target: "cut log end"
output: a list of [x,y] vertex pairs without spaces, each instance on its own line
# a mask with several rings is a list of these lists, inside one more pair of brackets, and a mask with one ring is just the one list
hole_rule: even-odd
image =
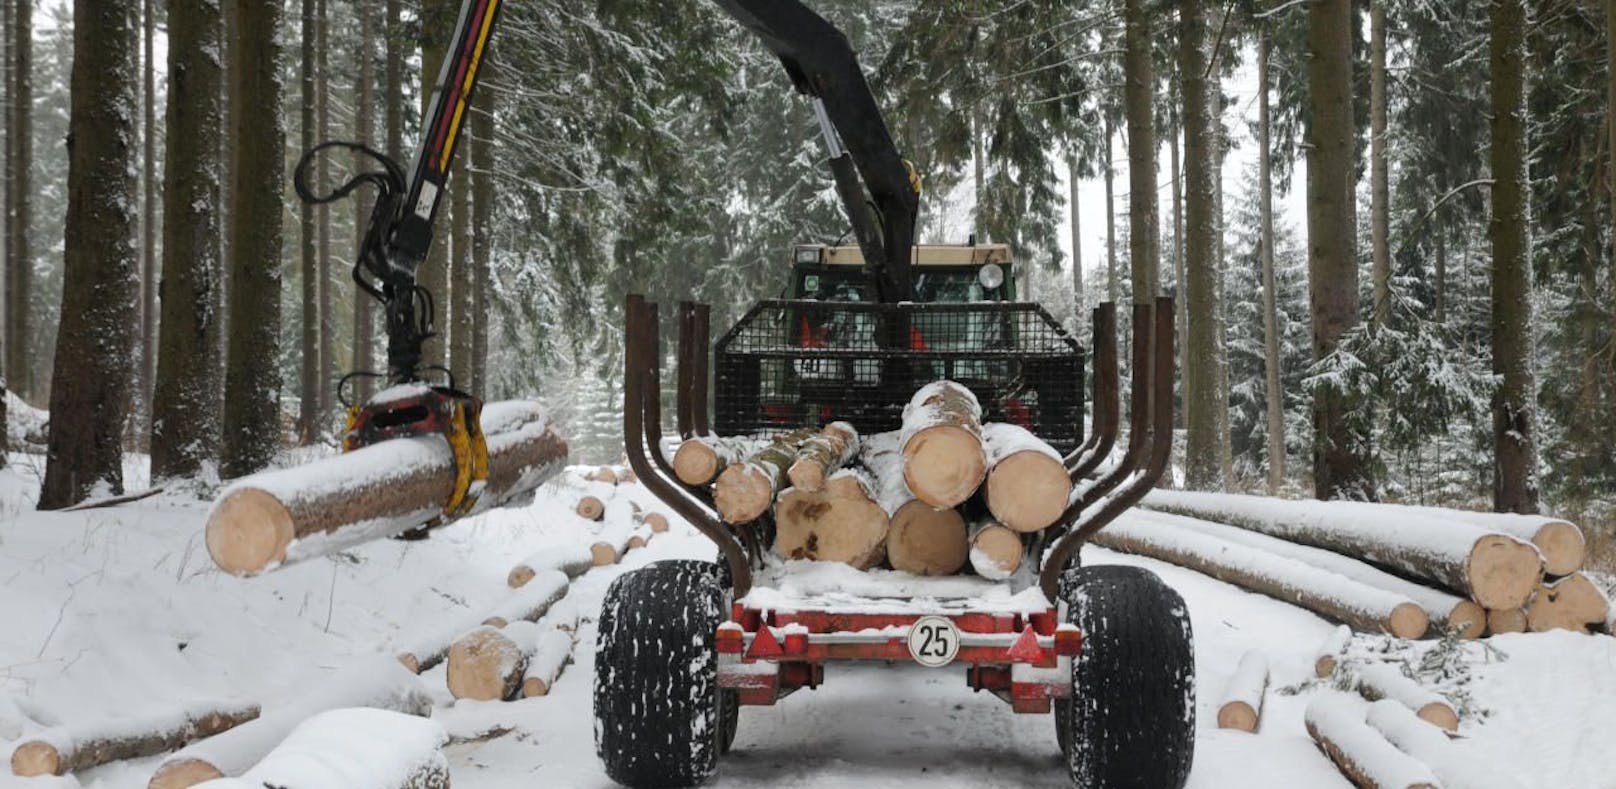
[[820,464],[808,459],[803,459],[795,462],[789,469],[787,475],[792,487],[812,492],[822,489],[825,479],[825,468]]
[[1552,521],[1541,526],[1531,540],[1543,554],[1546,573],[1557,576],[1569,575],[1581,569],[1586,557],[1586,543],[1581,530],[1573,524],[1561,521]]
[[653,533],[663,533],[668,531],[669,527],[669,523],[665,515],[654,512],[643,515],[642,522],[649,527]]
[[608,542],[596,542],[590,546],[593,565],[598,567],[616,564],[620,557],[616,548]]
[[1448,632],[1454,634],[1463,639],[1476,639],[1483,636],[1487,628],[1487,612],[1482,606],[1471,600],[1461,600],[1450,611],[1445,619],[1444,626]]
[[843,562],[865,570],[884,559],[889,524],[886,512],[870,498],[867,490],[851,475],[832,477],[821,491],[813,492],[791,489],[781,496],[776,508],[777,532],[775,550],[785,558]]
[[1586,633],[1590,627],[1603,625],[1609,614],[1609,601],[1596,584],[1579,571],[1538,589],[1526,611],[1527,627],[1532,633],[1560,629]]
[[946,575],[956,573],[968,560],[969,547],[964,519],[953,509],[935,509],[921,501],[912,501],[897,509],[892,518],[886,546],[887,558],[894,569],[921,575]]
[[775,488],[769,474],[750,464],[729,466],[720,476],[714,488],[714,502],[724,522],[735,524],[752,522],[765,513],[774,499]]
[[250,576],[284,560],[288,548],[295,539],[295,526],[290,512],[281,502],[267,492],[254,488],[243,488],[230,493],[210,513],[204,537],[210,554],[218,567],[236,576]]
[[456,699],[501,700],[511,697],[521,683],[527,656],[521,648],[499,630],[488,626],[471,631],[451,646],[448,657],[447,687]]
[[1454,709],[1446,703],[1432,702],[1422,706],[1416,713],[1419,718],[1440,728],[1450,733],[1457,733],[1459,721]]
[[507,579],[509,588],[519,588],[525,585],[535,577],[537,571],[526,565],[519,565],[511,570]]
[[1496,635],[1526,632],[1528,619],[1526,612],[1521,609],[1496,609],[1487,611],[1487,620],[1489,635]]
[[1393,608],[1385,623],[1389,633],[1396,637],[1410,640],[1422,638],[1429,628],[1429,614],[1418,605],[1412,602],[1407,602],[1398,605]]
[[541,679],[529,678],[524,680],[522,689],[522,693],[525,698],[542,697],[548,695],[550,689],[547,683]]
[[904,479],[916,498],[937,509],[951,508],[967,500],[981,485],[986,474],[986,458],[978,435],[962,427],[944,424],[927,428],[914,434],[904,447]]
[[185,758],[165,763],[157,770],[148,784],[147,789],[186,789],[208,781],[226,777],[219,769],[209,762],[196,758]]
[[1489,534],[1476,541],[1466,561],[1465,573],[1475,600],[1488,609],[1512,609],[1524,606],[1541,580],[1544,570],[1543,557],[1533,545],[1501,534]]
[[705,485],[711,483],[721,470],[720,457],[713,447],[700,440],[688,440],[681,443],[676,450],[671,462],[675,476],[682,482],[688,485]]
[[1318,678],[1328,678],[1333,675],[1338,665],[1338,660],[1336,656],[1332,655],[1322,655],[1317,658],[1315,662],[1315,673]]
[[984,527],[977,531],[971,542],[971,564],[980,576],[994,580],[1002,580],[1014,574],[1021,566],[1026,551],[1019,536],[1015,531],[997,524]]
[[590,521],[598,521],[603,518],[605,511],[605,505],[601,500],[593,496],[584,496],[579,501],[576,507],[576,514]]
[[1255,732],[1257,727],[1258,715],[1251,705],[1243,701],[1233,701],[1222,705],[1218,712],[1217,721],[1219,729],[1231,729],[1248,732]]
[[14,750],[11,757],[11,765],[14,775],[22,777],[36,777],[62,774],[61,754],[55,746],[43,741],[34,740],[21,743]]
[[1072,483],[1061,461],[1057,458],[1035,451],[1021,451],[999,461],[987,475],[986,498],[993,515],[1005,526],[1022,533],[1039,531],[1055,523],[1066,508],[1072,489]]
[[405,669],[414,674],[419,674],[421,670],[420,661],[416,655],[409,653],[401,653],[396,656],[400,663]]
[[638,534],[634,534],[629,539],[626,545],[627,550],[639,549],[645,547],[648,543],[648,539],[646,535]]
[[618,484],[619,478],[615,470],[609,466],[600,466],[588,475],[587,479],[590,481],[599,482],[614,485]]

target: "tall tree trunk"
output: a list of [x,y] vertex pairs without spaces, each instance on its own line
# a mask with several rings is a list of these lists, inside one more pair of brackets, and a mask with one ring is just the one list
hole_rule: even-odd
[[[354,137],[368,147],[377,147],[375,131],[375,41],[377,30],[375,15],[375,0],[356,0],[355,7],[359,28],[359,39],[356,57],[357,102],[354,117]],[[354,371],[369,371],[375,368],[373,347],[374,341],[375,312],[372,297],[362,290],[354,289],[351,366]],[[353,228],[355,233],[354,244],[356,249],[362,245],[373,201],[368,195],[354,200]],[[361,402],[369,398],[373,391],[372,380],[363,376],[355,379],[355,395]],[[356,170],[369,164],[356,156],[353,165]]]
[[[1184,183],[1184,170],[1181,154],[1180,136],[1183,128],[1178,108],[1182,99],[1181,87],[1174,83],[1169,101],[1169,136],[1172,196],[1173,228],[1174,237],[1172,260],[1175,288],[1179,298],[1187,298],[1183,195]],[[1177,343],[1180,360],[1188,351],[1188,320],[1177,321],[1178,332]]]
[[473,184],[472,260],[475,271],[475,295],[472,376],[472,390],[486,397],[489,329],[490,271],[494,221],[494,131],[495,93],[486,85],[478,93],[476,99],[481,111],[474,113],[472,120],[473,134],[470,153]]
[[[432,95],[436,89],[450,37],[454,29],[459,3],[452,0],[423,0],[420,24],[422,72],[420,97],[423,118],[429,113]],[[441,307],[448,307],[450,298],[449,281],[450,233],[445,221],[452,222],[452,210],[452,205],[441,211],[428,256],[419,267],[417,274],[418,282],[429,291]],[[448,350],[444,335],[449,327],[449,309],[439,309],[439,336],[425,343],[422,362],[425,366],[447,366]]]
[[1154,78],[1152,58],[1152,35],[1150,13],[1144,0],[1125,0],[1124,104],[1127,117],[1130,201],[1130,257],[1134,304],[1153,304],[1159,285],[1159,253],[1157,197],[1157,146],[1154,123]]
[[113,493],[122,493],[122,440],[130,393],[137,314],[139,259],[134,248],[137,156],[134,121],[137,116],[138,40],[134,19],[124,4],[77,0],[74,7],[74,53],[71,78],[69,163],[62,314],[75,319],[62,322],[57,343],[50,408],[52,416],[46,472],[39,499],[40,509],[58,509],[81,500],[102,484]]
[[1220,121],[1222,102],[1220,78],[1209,76],[1209,99],[1213,108],[1214,152],[1213,176],[1214,218],[1213,248],[1216,265],[1214,296],[1217,366],[1214,377],[1219,389],[1217,414],[1218,420],[1218,453],[1223,490],[1233,490],[1235,486],[1232,439],[1229,408],[1231,397],[1229,369],[1227,279],[1226,231],[1222,179],[1229,143]]
[[1103,121],[1104,133],[1104,171],[1107,240],[1106,246],[1107,299],[1114,303],[1120,300],[1120,287],[1116,243],[1116,215],[1114,193],[1113,130],[1109,116]]
[[1067,161],[1069,188],[1070,229],[1072,248],[1072,277],[1074,300],[1074,329],[1082,336],[1086,310],[1082,265],[1081,232],[1079,197],[1079,165],[1076,152],[1068,152]]
[[1496,448],[1494,506],[1499,512],[1537,512],[1538,496],[1533,318],[1525,91],[1525,29],[1527,18],[1524,0],[1492,0],[1490,48],[1492,208],[1492,329],[1493,371],[1501,380],[1493,405]]
[[13,20],[10,143],[13,168],[8,279],[7,283],[6,368],[12,390],[35,403],[41,399],[31,367],[30,327],[32,278],[31,218],[32,182],[32,16],[33,0],[19,0],[15,3]]
[[[297,426],[298,443],[305,445],[311,444],[317,439],[319,403],[319,371],[322,367],[318,307],[320,270],[316,235],[315,206],[299,200],[299,271],[301,287],[301,310],[298,331],[300,338],[300,393]],[[309,151],[315,144],[316,118],[315,64],[317,45],[316,18],[317,0],[301,0],[300,114],[299,126],[301,151]]]
[[[334,354],[335,327],[332,300],[332,228],[330,204],[316,206],[316,259],[319,349],[319,365],[315,379],[316,403],[315,433],[317,438],[328,430],[332,401],[332,372],[336,365]],[[318,0],[315,23],[316,41],[315,83],[316,140],[322,142],[330,139],[330,79],[328,35],[330,20],[328,0]],[[318,160],[316,177],[320,184],[330,184],[330,157],[323,156]]]
[[1389,206],[1388,167],[1386,145],[1387,107],[1386,78],[1386,0],[1371,0],[1371,92],[1370,105],[1371,205],[1373,277],[1373,320],[1376,327],[1385,326],[1390,310],[1390,295]]
[[1272,152],[1270,138],[1269,76],[1268,71],[1271,42],[1265,25],[1259,34],[1258,53],[1258,93],[1259,107],[1258,140],[1262,274],[1264,322],[1268,473],[1268,494],[1276,495],[1286,476],[1286,449],[1284,419],[1284,393],[1281,381],[1280,358],[1280,339],[1278,335],[1277,305],[1272,196]]
[[472,265],[471,238],[472,185],[468,167],[468,156],[460,155],[452,166],[452,179],[448,186],[450,190],[451,280],[448,296],[450,300],[450,368],[457,384],[463,388],[469,385],[471,378],[471,368],[475,275]]
[[[4,154],[0,167],[3,182],[0,186],[0,225],[4,226],[5,240],[0,242],[0,435],[4,435],[8,423],[7,402],[8,386],[5,374],[9,371],[6,351],[8,338],[4,329],[9,324],[4,295],[5,286],[8,281],[11,249],[9,240],[13,231],[12,210],[14,163],[11,158],[11,142],[13,135],[10,122],[12,27],[13,4],[0,0],[0,106],[6,114],[5,128],[0,133],[4,140],[0,147]],[[0,470],[7,466],[5,447],[0,445]]]
[[401,0],[385,0],[383,30],[385,52],[383,102],[386,154],[395,161],[404,164],[403,137],[403,102],[404,34],[401,21]]
[[143,0],[142,7],[142,179],[140,340],[141,356],[133,395],[135,414],[130,426],[144,444],[153,416],[152,399],[156,368],[157,344],[157,253],[158,217],[155,74],[153,41],[156,24],[154,0]]
[[197,474],[219,452],[220,377],[218,292],[222,277],[219,210],[217,204],[222,127],[221,67],[216,56],[222,33],[220,4],[207,0],[168,0],[168,99],[165,117],[164,223],[160,345],[152,415],[151,458],[153,479]]
[[[1351,62],[1352,0],[1316,0],[1308,6],[1310,118],[1307,137],[1309,147],[1307,172],[1309,265],[1314,357],[1320,361],[1335,352],[1342,335],[1360,322],[1357,291],[1358,276],[1354,248],[1352,66]],[[1314,398],[1316,496],[1320,498],[1372,499],[1373,488],[1369,473],[1366,437],[1359,435],[1349,420],[1355,407],[1352,397],[1322,386]]]
[[1607,130],[1608,134],[1607,153],[1609,159],[1607,171],[1611,219],[1610,241],[1611,247],[1609,284],[1610,290],[1608,307],[1612,317],[1610,348],[1610,365],[1616,368],[1616,0],[1606,0],[1607,62],[1608,95],[1607,100]]
[[1216,144],[1209,104],[1206,44],[1206,9],[1201,0],[1180,0],[1179,7],[1178,64],[1183,102],[1186,240],[1186,290],[1188,334],[1183,356],[1184,407],[1186,428],[1186,485],[1189,489],[1210,490],[1219,488],[1218,409],[1222,386],[1218,385],[1216,295],[1215,224],[1213,148]]
[[238,50],[231,62],[231,91],[237,108],[253,107],[253,112],[235,111],[232,132],[235,156],[230,212],[231,238],[230,246],[229,344],[224,413],[222,475],[229,479],[254,472],[268,465],[278,448],[280,371],[279,358],[280,299],[263,297],[281,292],[280,262],[282,239],[284,132],[279,123],[264,123],[261,119],[282,117],[281,49],[276,36],[284,20],[280,0],[235,0]]
[[[231,283],[231,238],[234,173],[235,143],[230,132],[236,128],[235,99],[231,76],[239,50],[237,12],[237,4],[232,0],[227,0],[221,4],[222,39],[221,78],[220,89],[224,124],[219,153],[221,166],[220,183],[217,199],[220,227],[220,255],[222,276],[216,302],[219,327],[220,343],[217,352],[221,360],[226,359],[230,330],[230,315],[227,309]],[[218,381],[219,396],[222,402],[225,383],[223,374]]]

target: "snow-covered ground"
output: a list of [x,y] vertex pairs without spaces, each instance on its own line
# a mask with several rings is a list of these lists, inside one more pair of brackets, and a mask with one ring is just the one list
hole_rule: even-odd
[[[195,698],[246,697],[267,707],[357,658],[492,605],[508,592],[505,576],[515,563],[549,545],[577,542],[601,527],[571,513],[582,483],[571,473],[545,487],[532,506],[495,512],[441,531],[425,542],[382,541],[255,579],[235,579],[214,571],[200,540],[206,505],[170,494],[115,508],[56,514],[30,511],[34,479],[23,457],[23,469],[0,472],[0,690],[41,723],[96,718]],[[1066,787],[1050,717],[1017,715],[991,694],[970,692],[961,667],[934,669],[831,666],[824,688],[796,693],[773,708],[743,708],[735,750],[722,761],[718,786]],[[1552,634],[1509,636],[1454,646],[1360,637],[1351,646],[1355,658],[1403,661],[1448,694],[1461,710],[1463,745],[1496,776],[1512,773],[1520,786],[1562,789],[1616,787],[1616,752],[1605,745],[1616,730],[1616,637]],[[1317,693],[1339,693],[1311,678],[1315,650],[1332,626],[1310,613],[1170,565],[1090,548],[1084,562],[1138,564],[1156,571],[1187,598],[1196,634],[1199,731],[1192,787],[1347,787],[1303,731],[1303,709]],[[440,666],[421,679],[440,704],[435,716],[454,737],[448,752],[455,787],[609,787],[592,747],[593,615],[608,584],[619,574],[659,559],[711,556],[711,545],[677,520],[673,530],[614,566],[581,575],[570,592],[585,612],[576,658],[548,697],[512,702],[452,702]],[[1273,674],[1262,726],[1256,735],[1216,730],[1216,703],[1247,649],[1265,652]],[[84,787],[144,787],[155,758],[101,767],[78,777]],[[642,488],[625,484],[608,503],[607,524],[629,517],[624,498],[665,512]],[[2,778],[0,786],[71,786],[72,781]],[[7,707],[0,697],[0,755],[8,755]]]

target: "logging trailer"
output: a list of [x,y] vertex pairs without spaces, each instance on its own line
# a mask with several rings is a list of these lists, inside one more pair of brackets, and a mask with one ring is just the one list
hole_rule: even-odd
[[[854,52],[839,30],[796,0],[714,0],[778,56],[797,91],[810,99],[829,151],[828,161],[857,245],[795,247],[787,298],[758,302],[714,342],[708,305],[678,303],[676,424],[680,437],[768,434],[841,419],[866,434],[894,430],[915,387],[945,378],[974,391],[988,420],[1018,424],[1061,451],[1074,490],[1056,524],[1026,547],[1026,569],[1006,580],[909,578],[892,585],[813,583],[771,556],[772,516],[739,525],[722,522],[706,489],[678,482],[664,451],[658,306],[637,295],[626,299],[623,432],[628,461],[643,484],[717,546],[718,561],[661,561],[621,576],[609,587],[600,616],[594,699],[597,751],[610,778],[629,787],[693,786],[708,780],[734,739],[741,705],[771,705],[797,690],[821,686],[833,664],[857,660],[962,667],[970,687],[1004,698],[1016,713],[1051,713],[1071,780],[1080,787],[1182,787],[1188,776],[1194,737],[1193,647],[1183,599],[1147,570],[1118,566],[1080,567],[1080,546],[1155,487],[1173,445],[1174,306],[1171,297],[1132,305],[1132,384],[1126,452],[1110,461],[1121,428],[1116,305],[1103,304],[1093,313],[1093,430],[1083,431],[1084,355],[1078,343],[1039,304],[1017,301],[1010,249],[996,245],[928,246],[913,244],[921,179],[898,153]],[[497,19],[500,0],[465,0],[410,176],[385,156],[356,143],[327,142],[305,154],[293,179],[303,200],[328,203],[368,183],[379,193],[353,279],[385,305],[390,380],[408,394],[351,406],[345,449],[400,436],[442,434],[454,449],[457,478],[443,522],[468,511],[488,473],[475,396],[448,385],[424,387],[420,345],[433,334],[432,295],[415,283],[486,43]],[[328,194],[315,194],[307,183],[311,160],[328,148],[345,149],[381,164]]]

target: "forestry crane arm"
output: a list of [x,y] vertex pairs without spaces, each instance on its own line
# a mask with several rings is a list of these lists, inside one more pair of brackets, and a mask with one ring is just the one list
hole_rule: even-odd
[[910,165],[900,156],[852,48],[840,30],[797,0],[715,0],[718,6],[754,34],[781,60],[797,91],[814,99],[815,111],[830,150],[830,163],[838,189],[882,303],[912,301],[911,252],[918,210],[919,180]]

